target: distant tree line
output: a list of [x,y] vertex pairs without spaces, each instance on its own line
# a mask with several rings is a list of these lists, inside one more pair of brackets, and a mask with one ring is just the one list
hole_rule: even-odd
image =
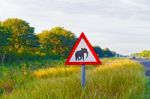
[[139,57],[150,58],[150,51],[149,50],[145,50],[139,53],[135,53],[131,55],[133,56]]
[[97,54],[100,58],[109,57],[119,57],[119,53],[118,55],[115,51],[112,51],[108,48],[103,49],[98,46],[94,46],[94,49]]
[[[35,33],[34,31],[34,27],[30,26],[31,25],[27,22],[21,19],[15,18],[10,18],[1,22],[0,23],[0,57],[1,63],[12,61],[23,60],[35,60],[41,58],[55,58],[62,57],[64,58],[69,55],[68,54],[71,49],[77,38],[74,33],[61,27],[56,27],[49,30],[45,30],[40,33]],[[95,49],[95,50],[99,56],[100,57],[112,57],[116,55],[116,53],[112,51],[111,52],[108,48],[104,49],[101,49],[101,48],[97,46],[93,48]]]

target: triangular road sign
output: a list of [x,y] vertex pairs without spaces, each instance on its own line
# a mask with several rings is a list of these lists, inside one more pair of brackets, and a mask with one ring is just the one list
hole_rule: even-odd
[[65,64],[68,65],[94,65],[101,64],[101,60],[100,62],[99,58],[93,48],[90,43],[86,37],[83,32],[82,32],[80,36],[73,47],[67,59]]

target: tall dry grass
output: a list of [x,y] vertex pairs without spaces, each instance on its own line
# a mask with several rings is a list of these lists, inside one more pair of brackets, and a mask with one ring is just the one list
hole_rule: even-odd
[[81,71],[80,70],[80,68],[78,67],[70,67],[66,68],[62,67],[58,67],[54,68],[53,66],[53,68],[49,67],[51,68],[46,68],[37,70],[33,72],[33,75],[37,78],[46,78],[50,77],[63,76],[67,76],[73,73]]
[[[105,62],[102,66],[100,66],[93,68],[87,70],[86,75],[86,84],[85,88],[82,88],[80,83],[81,79],[80,76],[80,72],[73,73],[73,75],[70,71],[71,75],[64,76],[59,77],[55,75],[50,74],[52,74],[49,69],[51,69],[50,68],[42,70],[43,72],[45,71],[49,73],[45,74],[43,73],[41,77],[43,79],[36,79],[32,81],[27,83],[26,85],[21,88],[15,89],[12,93],[3,95],[1,98],[4,99],[56,99],[135,99],[133,98],[138,99],[140,94],[140,96],[144,94],[145,86],[146,79],[144,74],[143,67],[139,64],[135,62],[125,59],[126,60],[122,59],[123,60],[113,60]],[[63,68],[65,72],[60,73],[60,71],[56,74],[63,75],[70,69],[61,67],[62,68]],[[46,78],[43,78],[44,74],[45,76],[46,74]],[[56,68],[53,71],[57,72]],[[77,68],[75,67],[70,67],[73,68]],[[47,76],[47,75],[52,75],[51,76]]]

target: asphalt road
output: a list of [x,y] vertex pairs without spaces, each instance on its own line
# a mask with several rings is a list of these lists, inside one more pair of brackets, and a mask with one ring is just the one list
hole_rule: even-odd
[[150,59],[146,59],[139,58],[135,59],[132,59],[138,62],[144,66],[145,70],[145,74],[148,76],[150,76]]

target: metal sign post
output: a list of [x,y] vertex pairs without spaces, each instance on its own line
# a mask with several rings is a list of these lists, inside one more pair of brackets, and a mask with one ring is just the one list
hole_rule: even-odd
[[65,65],[78,65],[82,66],[81,69],[81,84],[82,88],[84,88],[86,84],[86,79],[85,75],[86,77],[85,71],[86,73],[85,69],[85,65],[95,65],[102,64],[102,63],[99,59],[99,58],[96,53],[92,46],[83,32],[82,32],[80,36],[75,43],[65,63]]
[[81,78],[81,82],[83,89],[85,85],[85,63],[84,65],[83,63],[82,68],[81,74],[82,72]]

